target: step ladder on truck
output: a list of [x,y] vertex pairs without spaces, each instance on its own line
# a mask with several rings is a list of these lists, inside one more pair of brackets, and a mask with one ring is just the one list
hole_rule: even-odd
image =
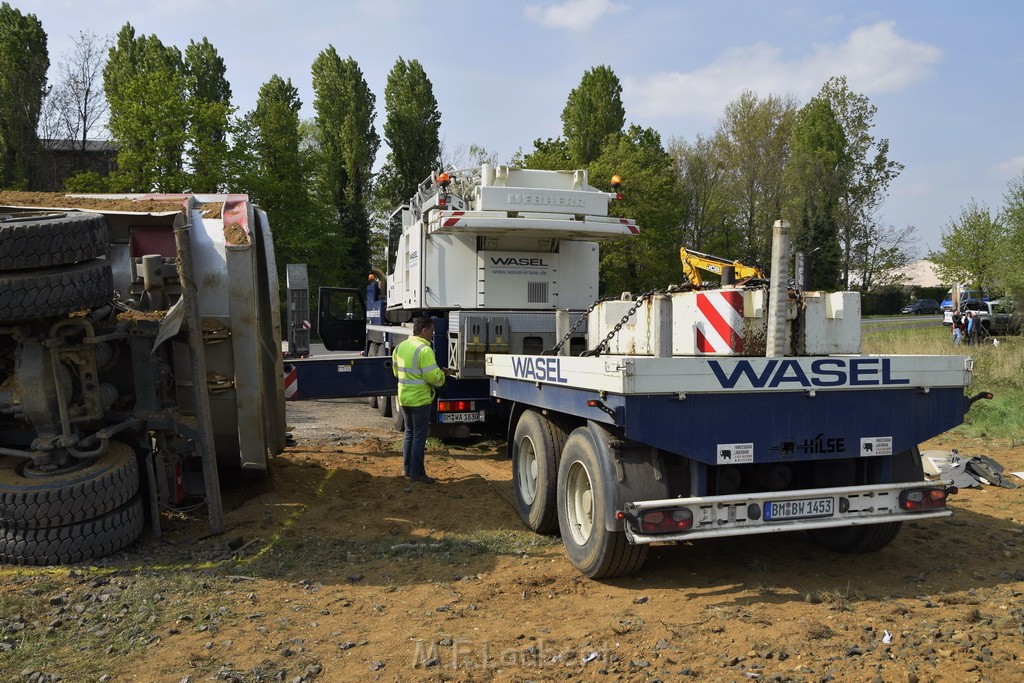
[[804,529],[817,543],[839,552],[873,552],[894,541],[903,521],[949,516],[946,499],[956,488],[924,479],[917,445],[960,424],[972,403],[991,394],[966,397],[973,361],[960,356],[868,355],[861,352],[859,293],[800,291],[788,287],[789,226],[780,221],[775,227],[770,279],[712,289],[687,286],[609,300],[597,298],[597,240],[627,238],[638,233],[635,222],[607,215],[614,194],[591,188],[585,173],[485,167],[456,184],[427,183],[409,206],[396,213],[397,250],[386,280],[386,299],[370,298],[366,346],[373,358],[354,359],[319,377],[361,377],[353,382],[337,381],[347,395],[379,393],[390,372],[387,352],[408,330],[413,315],[433,315],[440,323],[435,341],[440,363],[452,367],[467,385],[438,397],[437,425],[453,424],[440,402],[465,400],[481,417],[497,417],[505,427],[517,509],[526,526],[539,533],[559,532],[571,563],[589,578],[632,574],[642,566],[650,544]]

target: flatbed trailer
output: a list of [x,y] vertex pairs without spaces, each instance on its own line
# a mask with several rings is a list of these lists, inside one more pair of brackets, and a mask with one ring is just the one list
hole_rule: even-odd
[[946,483],[925,482],[917,446],[924,440],[960,424],[972,401],[963,394],[971,374],[971,360],[958,356],[844,356],[781,358],[729,358],[605,356],[591,358],[489,355],[487,361],[492,397],[508,407],[508,441],[519,513],[537,531],[560,529],[569,557],[581,572],[593,577],[613,576],[638,570],[650,543],[802,530],[835,551],[860,552],[878,549],[894,538],[904,520],[948,516]]

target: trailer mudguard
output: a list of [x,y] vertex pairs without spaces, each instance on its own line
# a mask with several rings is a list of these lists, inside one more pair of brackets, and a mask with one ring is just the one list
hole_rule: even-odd
[[616,512],[623,509],[626,503],[641,500],[664,499],[670,497],[669,481],[661,461],[660,451],[652,447],[625,440],[601,423],[588,420],[586,427],[597,450],[601,468],[599,485],[604,489],[607,500],[615,501],[615,505],[610,507],[603,523],[607,531],[623,531],[623,522],[616,518]]

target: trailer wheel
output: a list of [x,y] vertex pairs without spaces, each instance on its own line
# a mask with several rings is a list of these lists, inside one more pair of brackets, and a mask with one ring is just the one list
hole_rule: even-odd
[[[376,407],[380,415],[385,418],[392,417],[392,409],[390,397],[386,396],[378,396],[375,408]],[[374,355],[378,357],[388,355],[383,344],[375,344]]]
[[137,539],[143,531],[144,518],[141,498],[136,496],[131,502],[106,515],[75,524],[39,529],[0,529],[0,562],[8,564],[37,565],[52,565],[79,562],[108,555],[125,547]]
[[647,545],[631,545],[622,530],[608,531],[604,522],[615,502],[607,499],[601,476],[602,471],[597,448],[587,428],[583,426],[573,431],[565,444],[558,468],[557,493],[557,509],[563,544],[572,565],[589,578],[608,578],[632,574],[639,570],[645,561],[648,550]]
[[396,431],[403,432],[405,428],[404,423],[404,413],[400,405],[399,406],[397,396],[392,396],[390,397],[382,397],[383,400],[389,403],[393,427]]
[[558,468],[558,457],[565,445],[568,435],[563,425],[532,410],[527,410],[521,416],[515,430],[512,446],[512,464],[515,501],[519,515],[528,528],[538,533],[552,533],[558,529],[558,516],[556,499]]
[[113,292],[110,264],[105,260],[98,259],[79,264],[45,269],[16,271],[0,274],[0,322],[16,322],[63,315],[74,311],[103,305],[109,301]]
[[[371,341],[368,351],[368,357],[375,357],[379,355],[379,349],[381,345]],[[376,396],[372,396],[367,400],[372,409],[378,409],[380,397]]]
[[7,528],[28,529],[56,527],[77,523],[103,515],[123,505],[139,492],[139,468],[134,452],[128,445],[112,441],[106,453],[80,469],[49,477],[25,477],[24,471],[29,461],[12,458],[0,459],[0,526]]
[[902,526],[902,522],[889,522],[885,523],[859,526],[809,530],[808,534],[813,541],[833,551],[848,554],[868,553],[877,551],[889,544],[896,538]]
[[43,268],[89,260],[106,255],[109,247],[107,224],[102,215],[83,213],[52,214],[15,216],[0,220],[0,271],[33,268]]

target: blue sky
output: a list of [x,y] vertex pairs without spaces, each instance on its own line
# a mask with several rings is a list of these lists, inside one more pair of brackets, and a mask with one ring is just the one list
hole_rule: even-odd
[[49,35],[52,64],[70,47],[70,36],[82,30],[111,35],[129,20],[139,33],[155,33],[163,42],[184,48],[190,39],[209,38],[225,59],[236,105],[243,111],[252,108],[259,86],[275,73],[293,80],[304,102],[303,116],[313,116],[309,67],[318,52],[330,44],[359,63],[378,100],[378,130],[383,122],[383,86],[397,56],[419,59],[432,81],[442,114],[442,137],[448,150],[480,145],[506,161],[519,148],[530,149],[534,138],[559,136],[564,100],[588,67],[608,63],[623,83],[628,122],[656,128],[665,140],[712,133],[725,105],[744,89],[810,99],[829,76],[845,74],[852,89],[865,93],[878,108],[875,135],[891,140],[890,157],[906,165],[881,212],[885,224],[917,227],[921,253],[939,247],[940,230],[972,198],[997,210],[1009,180],[1024,171],[1024,77],[1024,42],[1019,39],[1024,3],[923,1],[791,2],[648,0],[531,0],[527,1],[317,0],[10,0],[18,9],[38,15]]

